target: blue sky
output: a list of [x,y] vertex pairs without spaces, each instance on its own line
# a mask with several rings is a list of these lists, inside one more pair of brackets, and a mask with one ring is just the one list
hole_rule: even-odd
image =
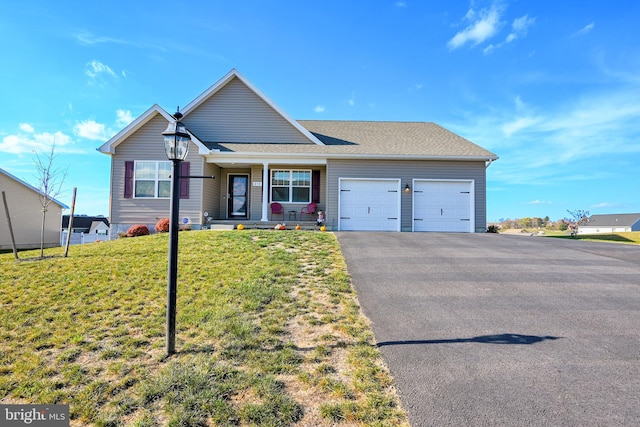
[[434,121],[501,156],[488,169],[487,219],[545,216],[556,219],[568,216],[566,210],[585,209],[593,214],[640,212],[640,31],[640,3],[631,1],[396,1],[392,0],[350,1],[128,1],[26,1],[4,6],[0,21],[4,65],[0,69],[0,167],[37,186],[33,152],[46,153],[55,140],[58,166],[71,166],[60,200],[70,205],[72,187],[78,187],[77,213],[108,215],[110,158],[95,149],[156,102],[171,113],[179,105],[186,105],[234,67],[295,119]]

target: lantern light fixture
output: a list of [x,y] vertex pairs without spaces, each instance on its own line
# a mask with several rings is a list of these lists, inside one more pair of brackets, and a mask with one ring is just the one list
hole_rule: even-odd
[[183,116],[178,110],[174,115],[175,121],[169,123],[165,131],[163,132],[165,149],[167,157],[170,160],[184,161],[188,155],[189,143],[191,139],[184,124],[180,120]]

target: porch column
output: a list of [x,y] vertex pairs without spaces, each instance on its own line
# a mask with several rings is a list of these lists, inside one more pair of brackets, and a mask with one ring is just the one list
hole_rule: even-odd
[[269,195],[269,190],[268,186],[269,180],[269,163],[264,161],[263,166],[262,191],[262,216],[261,221],[266,222],[268,221]]

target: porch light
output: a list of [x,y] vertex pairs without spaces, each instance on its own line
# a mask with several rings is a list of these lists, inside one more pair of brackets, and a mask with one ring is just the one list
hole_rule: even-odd
[[172,161],[170,208],[169,241],[168,268],[167,305],[167,317],[166,322],[167,326],[166,349],[167,357],[175,353],[175,334],[177,291],[178,233],[180,190],[180,163],[187,157],[190,137],[181,121],[182,115],[179,111],[174,114],[175,122],[169,124],[163,134],[167,158]]
[[411,191],[411,189],[408,183],[407,183],[404,188],[404,190],[403,188],[404,193],[410,193]]
[[166,129],[162,134],[164,137],[164,141],[166,154],[169,160],[173,160],[184,161],[187,157],[190,139],[185,126],[180,120],[183,116],[179,111],[174,114],[175,122],[169,123]]

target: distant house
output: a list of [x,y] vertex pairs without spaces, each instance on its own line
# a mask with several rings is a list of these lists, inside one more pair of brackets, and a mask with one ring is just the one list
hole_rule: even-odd
[[[108,219],[103,216],[94,216],[81,215],[73,217],[72,228],[73,226],[71,237],[70,244],[80,244],[94,242],[97,240],[108,240],[110,233],[110,224]],[[62,226],[61,245],[65,245],[69,226],[69,215],[64,215],[62,219]]]
[[[42,211],[41,199],[44,195],[39,190],[4,170],[0,168],[0,190],[5,192],[7,203],[10,213],[11,222],[17,249],[29,249],[40,248],[41,241]],[[62,217],[62,209],[69,209],[66,205],[54,199],[48,208],[45,224],[44,247],[52,247],[59,246],[60,240]],[[3,205],[0,209],[0,250],[12,249],[8,224]]]
[[[181,181],[180,219],[196,229],[206,225],[208,220],[266,222],[285,218],[283,212],[289,213],[288,219],[300,220],[304,209],[312,204],[322,211],[331,230],[481,232],[486,231],[486,169],[499,156],[432,122],[391,122],[316,120],[297,121],[286,113],[236,70],[231,71],[180,111],[192,141],[186,161],[181,164],[183,176],[215,176],[216,180],[186,179]],[[158,218],[168,217],[171,162],[167,161],[161,134],[175,119],[158,105],[154,105],[98,149],[111,157],[111,210],[109,214],[113,236],[139,223],[153,227]]]
[[640,213],[632,213],[630,214],[620,214],[594,215],[590,216],[586,222],[578,227],[578,233],[583,234],[606,233],[640,231]]

